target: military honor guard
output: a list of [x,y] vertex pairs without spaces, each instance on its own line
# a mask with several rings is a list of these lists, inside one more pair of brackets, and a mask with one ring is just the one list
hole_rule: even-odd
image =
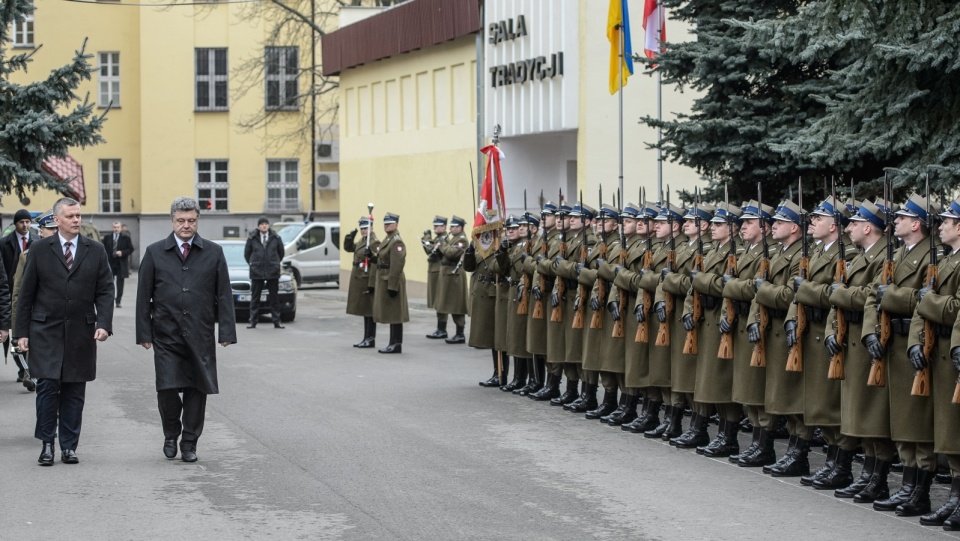
[[562,355],[563,349],[562,316],[555,323],[551,303],[552,293],[556,285],[556,277],[552,270],[552,261],[562,252],[563,242],[562,208],[548,201],[541,208],[542,241],[540,247],[532,263],[528,260],[526,265],[532,272],[531,296],[534,304],[528,325],[528,349],[534,354],[534,358],[538,365],[542,360],[546,377],[540,390],[529,394],[529,398],[540,401],[551,400],[560,396],[559,388],[563,374]]
[[[547,329],[546,334],[546,358],[548,375],[546,384],[540,392],[532,394],[531,398],[538,401],[561,399],[565,404],[577,399],[579,386],[579,375],[575,369],[565,373],[568,378],[565,391],[561,394],[559,389],[562,378],[565,372],[565,337],[567,328],[563,321],[566,310],[565,298],[568,293],[566,289],[567,282],[556,274],[555,261],[565,260],[570,249],[568,245],[570,216],[571,207],[561,203],[558,207],[551,209],[544,205],[544,223],[548,228],[552,216],[556,221],[555,234],[549,235],[545,255],[538,256],[537,272],[544,278],[544,287],[548,288],[540,292],[535,292],[535,296],[542,296],[546,306]],[[570,292],[571,299],[575,292]]]
[[[491,377],[478,383],[484,387],[499,387],[506,384],[508,375],[509,365],[504,362],[503,353],[496,350],[494,340],[496,321],[496,283],[497,277],[496,254],[493,250],[484,256],[477,253],[475,244],[471,243],[464,252],[462,270],[472,273],[470,291],[470,305],[471,323],[467,344],[471,347],[491,350],[493,372]],[[461,272],[456,267],[452,272]]]
[[[427,307],[435,309],[439,295],[438,291],[442,257],[441,249],[447,236],[446,231],[448,221],[446,217],[436,215],[433,222],[433,230],[425,230],[421,239],[422,246],[427,256],[428,265],[427,288]],[[448,316],[437,310],[437,318],[438,324],[437,329],[426,337],[432,339],[444,339],[448,336],[446,330]]]
[[380,242],[371,230],[372,224],[368,215],[359,219],[358,226],[343,239],[343,246],[344,250],[353,254],[353,258],[348,290],[346,314],[361,316],[364,322],[364,332],[363,339],[353,346],[359,348],[370,348],[375,347],[376,330],[376,323],[373,318],[373,303],[374,295],[367,289],[370,282],[371,265],[373,264],[373,252],[378,249]]
[[[446,338],[445,342],[449,344],[465,344],[465,318],[468,311],[467,298],[467,279],[465,274],[459,271],[463,257],[469,243],[464,232],[465,220],[455,215],[450,219],[450,233],[446,236],[439,249],[441,257],[440,262],[440,271],[437,279],[436,302],[435,308],[438,314],[438,330],[431,335],[427,335],[428,338]],[[455,334],[447,339],[446,324],[448,315],[452,315],[455,326]],[[441,319],[443,328],[439,328]],[[438,335],[442,332],[443,336]]]
[[[504,349],[506,356],[513,359],[513,378],[511,382],[500,387],[501,391],[510,392],[526,386],[528,374],[528,360],[530,355],[526,348],[526,316],[520,308],[524,289],[522,263],[522,256],[525,250],[525,242],[526,226],[521,227],[521,218],[511,215],[506,222],[506,242],[501,241],[501,248],[497,253],[497,265],[499,269],[505,269],[505,275],[502,280],[507,284],[507,302],[504,303],[505,323]],[[522,236],[520,228],[525,229]]]
[[518,287],[527,288],[525,296],[522,290],[518,293],[519,303],[526,299],[527,309],[525,340],[525,347],[530,356],[528,360],[528,384],[512,392],[521,396],[529,396],[540,391],[544,387],[546,380],[546,314],[542,292],[544,288],[543,279],[536,271],[537,258],[542,256],[547,240],[540,230],[540,219],[527,212],[521,220],[521,234],[527,228],[525,245],[519,256],[523,272],[523,282]]
[[403,324],[409,321],[409,316],[404,269],[406,254],[406,248],[397,230],[399,216],[389,212],[384,215],[383,224],[385,237],[372,255],[376,268],[376,272],[371,272],[367,290],[373,292],[373,319],[377,323],[390,325],[390,338],[387,346],[378,350],[381,354],[398,354],[402,352]]

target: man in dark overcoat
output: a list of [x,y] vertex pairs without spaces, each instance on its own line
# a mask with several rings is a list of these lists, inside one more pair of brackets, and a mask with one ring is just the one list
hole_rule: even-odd
[[129,273],[129,256],[133,253],[134,249],[130,235],[122,232],[122,224],[119,222],[113,222],[113,234],[106,236],[103,240],[103,244],[108,255],[108,260],[114,279],[116,289],[115,302],[117,308],[120,308],[124,289],[124,281]]
[[79,201],[69,198],[63,198],[55,203],[53,210],[59,233],[33,243],[31,254],[24,269],[19,294],[15,333],[20,351],[30,351],[31,375],[37,379],[37,418],[35,437],[42,441],[42,450],[38,462],[44,466],[52,466],[54,458],[53,442],[59,431],[62,462],[70,464],[78,463],[76,451],[80,433],[86,383],[96,378],[97,341],[105,341],[112,332],[114,290],[106,252],[102,244],[79,235],[81,218]]
[[[163,449],[166,458],[176,458],[178,437],[183,462],[197,461],[196,446],[203,429],[207,395],[219,393],[216,363],[216,342],[223,347],[236,343],[235,314],[228,270],[222,247],[197,235],[200,208],[194,198],[182,197],[175,200],[171,207],[173,233],[163,240],[153,243],[146,249],[139,271],[136,328],[136,341],[146,349],[154,349],[158,404],[165,438]],[[215,324],[219,327],[219,336],[215,335]]]
[[249,265],[249,276],[251,284],[251,295],[248,328],[255,328],[258,323],[262,291],[265,284],[268,292],[268,300],[272,321],[275,328],[282,328],[280,302],[278,293],[281,270],[281,263],[285,253],[284,243],[277,233],[271,229],[268,218],[261,216],[258,220],[257,229],[250,233],[245,245],[244,256],[246,261]]
[[[30,225],[32,221],[30,212],[25,209],[20,209],[15,214],[13,219],[14,231],[0,239],[0,255],[7,280],[6,288],[7,294],[13,296],[13,277],[17,268],[20,254],[27,250],[32,242],[40,238],[31,230]],[[9,348],[9,336],[3,340],[4,358]],[[24,372],[21,368],[18,372],[18,382],[23,381]]]

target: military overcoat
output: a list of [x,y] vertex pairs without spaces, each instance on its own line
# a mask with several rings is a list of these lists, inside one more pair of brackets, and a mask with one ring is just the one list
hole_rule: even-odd
[[[666,315],[670,321],[671,391],[681,393],[693,393],[695,389],[697,355],[683,353],[683,347],[687,334],[682,322],[683,306],[691,287],[690,271],[693,267],[694,257],[697,253],[697,242],[677,243],[677,262],[674,272],[668,273],[664,278],[656,297],[657,301],[663,300],[666,292],[672,294],[674,299],[674,310]],[[705,251],[711,250],[712,245],[705,240],[703,244]]]
[[439,286],[439,277],[441,257],[439,250],[434,251],[434,246],[439,242],[444,241],[445,235],[439,235],[435,237],[428,231],[421,237],[421,243],[427,256],[428,265],[427,286],[427,308],[435,308],[437,297],[437,289]]
[[[375,322],[383,324],[398,324],[408,322],[409,316],[404,269],[407,250],[398,232],[394,231],[386,236],[375,252],[376,264],[376,273],[371,272],[369,285],[375,288],[373,306],[373,315]],[[390,295],[391,291],[395,293],[394,297]]]
[[[367,292],[370,271],[368,267],[373,267],[372,258],[369,262],[364,254],[366,246],[366,239],[358,234],[349,235],[343,239],[342,245],[345,251],[353,253],[348,290],[346,313],[350,315],[363,316],[373,316],[373,301],[374,295]],[[375,234],[371,231],[370,244],[371,251],[375,251],[380,243]]]
[[649,386],[649,375],[648,344],[636,341],[636,335],[639,324],[633,311],[636,304],[639,285],[639,273],[642,268],[647,246],[647,240],[639,235],[633,235],[627,239],[627,249],[622,269],[614,278],[614,289],[612,298],[618,302],[624,329],[624,370],[625,386],[635,388],[641,388]]
[[470,292],[470,312],[471,316],[468,343],[471,347],[486,349],[492,349],[494,345],[494,337],[496,310],[496,293],[494,265],[495,254],[491,253],[487,257],[482,259],[477,256],[475,250],[468,248],[464,255],[464,263],[461,271],[472,272]]
[[[649,292],[651,305],[643,307],[649,325],[648,332],[648,367],[649,387],[667,388],[671,387],[671,346],[656,346],[656,338],[660,331],[661,324],[658,320],[653,309],[658,298],[662,298],[661,283],[661,272],[666,267],[671,244],[668,240],[661,243],[654,253],[649,272],[639,273],[639,288],[644,291],[638,292],[637,305],[643,304],[643,292]],[[687,237],[681,234],[674,237],[674,242],[678,248],[687,242]]]
[[[613,339],[612,334],[614,322],[607,308],[607,302],[611,296],[613,269],[611,261],[615,262],[619,260],[620,246],[619,234],[616,230],[605,234],[607,254],[600,254],[599,244],[593,251],[596,256],[591,258],[590,270],[584,270],[581,274],[581,280],[585,274],[590,285],[590,292],[586,300],[587,306],[584,322],[585,332],[583,362],[584,369],[623,374],[624,370],[624,350],[623,339]],[[598,310],[593,310],[591,305],[595,297],[599,306]],[[592,328],[596,315],[599,328]]]
[[[726,270],[726,263],[730,250],[730,240],[709,252],[704,259],[704,270],[692,279],[692,289],[701,296],[702,318],[698,326],[698,349],[696,367],[696,383],[694,393],[695,401],[705,403],[733,403],[732,395],[733,361],[729,359],[719,359],[717,355],[720,343],[719,321],[724,316],[722,299],[723,287],[722,277]],[[693,294],[687,296],[684,305],[684,313],[693,314]],[[734,240],[734,254],[738,248]]]
[[[737,258],[737,273],[723,286],[723,295],[726,302],[733,302],[737,320],[734,331],[732,369],[733,367],[732,392],[731,399],[735,402],[743,405],[756,406],[764,406],[766,374],[767,367],[754,367],[750,365],[754,347],[748,340],[747,327],[751,321],[749,317],[750,306],[755,296],[754,281],[758,274],[763,255],[763,242],[746,248]],[[778,246],[772,239],[768,238],[768,246]]]
[[[539,235],[533,239],[534,244],[531,249],[531,256],[523,259],[523,272],[530,277],[530,282],[531,291],[528,295],[529,305],[528,309],[526,349],[532,354],[541,355],[547,355],[547,322],[549,318],[549,302],[547,298],[550,291],[545,277],[541,275],[537,269],[537,258],[546,254],[546,248],[549,244],[548,239],[557,237],[555,229],[548,232],[546,239]],[[532,291],[535,286],[539,289],[541,297],[540,301],[536,300]],[[542,317],[536,319],[534,315],[538,303],[542,310]]]

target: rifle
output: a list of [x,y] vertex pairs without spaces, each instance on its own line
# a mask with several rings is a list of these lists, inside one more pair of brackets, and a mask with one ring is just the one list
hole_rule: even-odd
[[[892,196],[892,185],[888,184],[885,172],[884,185],[885,221],[886,228],[885,232],[887,244],[886,249],[886,257],[882,268],[881,285],[888,285],[892,283],[895,269],[894,254],[894,241],[892,237],[893,223],[889,201]],[[884,358],[873,359],[867,382],[867,386],[885,387],[885,379]],[[881,310],[879,317],[879,340],[885,349],[891,336],[891,315],[885,310]]]
[[[648,271],[651,269],[653,256],[652,243],[652,233],[647,227],[647,239],[646,237],[647,246],[643,258],[642,269]],[[644,318],[643,322],[639,322],[635,337],[635,341],[639,343],[649,343],[649,326],[648,319]],[[637,293],[642,296],[641,306],[645,312],[651,307],[652,299],[651,293],[645,289]],[[645,190],[641,189],[641,204],[645,213],[646,207]]]
[[[563,278],[556,276],[554,289],[560,302],[552,309],[550,322],[558,323],[563,321],[563,299],[565,292],[565,283]],[[559,192],[558,205],[560,224],[560,257],[566,259],[567,246],[566,237],[566,229],[563,225],[562,200],[562,187]]]
[[[539,285],[541,293],[540,299],[535,300],[532,317],[535,319],[544,319],[544,313],[543,296],[546,292],[546,280],[544,275],[540,272]],[[541,254],[544,259],[547,255],[548,244],[546,232],[544,227],[541,233],[542,244],[541,245]],[[541,212],[541,220],[545,223],[545,218]],[[540,199],[542,205],[543,202],[542,189]]]
[[[701,298],[701,294],[693,288],[692,295],[692,315],[694,322],[694,328],[687,332],[686,339],[683,348],[683,353],[694,355],[698,354],[698,337],[697,326],[703,317]],[[698,213],[699,191],[695,187],[694,210],[694,217],[697,233],[697,243],[698,249],[693,261],[693,270],[699,272],[703,272],[703,246],[701,228],[701,220]]]
[[[803,372],[803,357],[802,338],[807,326],[806,307],[795,300],[794,302],[797,306],[796,340],[789,352],[785,370],[793,372]],[[803,211],[802,202],[802,186],[801,181],[798,177],[798,199],[801,210],[802,250],[799,266],[799,276],[806,280],[809,273],[809,253],[806,222],[806,215]],[[835,194],[833,201],[836,206]],[[836,220],[836,208],[834,208]]]
[[[670,323],[669,318],[673,311],[674,299],[671,293],[664,291],[664,302],[667,318],[660,325],[655,342],[655,346],[670,346]],[[667,255],[666,266],[668,273],[673,271],[676,265],[676,255],[675,236],[673,233],[673,220],[670,207],[670,191],[668,184],[666,198],[668,228],[670,232],[669,245],[669,249]]]
[[[598,273],[597,280],[597,297],[602,309],[594,311],[591,318],[590,329],[602,329],[603,325],[603,318],[605,299],[607,295],[606,286],[606,281]],[[599,260],[606,260],[608,256],[608,248],[606,239],[605,220],[601,219],[600,224],[598,255]],[[602,192],[602,186],[599,186],[599,192],[600,212],[603,213]],[[600,264],[598,260],[598,269]]]
[[[529,291],[531,284],[530,276],[523,272],[521,267],[523,286],[523,290],[519,300],[519,305],[517,309],[517,315],[527,315],[528,311]],[[527,204],[527,196],[526,189],[524,189],[524,216],[527,221],[527,230],[524,247],[526,256],[531,256],[531,251],[529,214]]]
[[[468,162],[470,171],[471,193],[473,203],[474,213],[475,213],[479,210],[476,201],[476,195],[477,187],[474,181],[474,176],[472,166],[472,162]],[[457,264],[450,273],[454,275],[459,274],[464,262],[466,250],[464,250]],[[497,143],[499,140],[497,137]]]
[[[929,362],[936,339],[935,330],[933,324],[929,319],[925,319],[921,338],[923,342],[922,351],[928,362],[927,366],[916,372],[911,391],[911,396],[930,396],[930,371]],[[935,292],[938,286],[937,249],[933,227],[933,214],[930,201],[929,178],[929,172],[926,176],[926,207],[927,215],[926,226],[928,231],[930,243],[930,262],[927,269],[925,284]]]
[[[760,335],[760,340],[754,346],[751,356],[750,366],[755,367],[766,367],[765,350],[766,329],[769,323],[769,316],[767,307],[758,303],[758,320]],[[762,234],[762,257],[758,268],[759,273],[765,281],[769,278],[770,265],[769,248],[765,234]],[[763,225],[762,184],[758,181],[758,206],[762,229]]]
[[[839,212],[835,216],[835,221],[838,232],[838,243],[839,257],[836,263],[834,282],[840,284],[846,284],[847,280],[845,250]],[[845,352],[841,346],[840,351],[835,355],[831,359],[828,370],[828,379],[834,379],[841,380],[845,379]],[[846,340],[848,331],[848,324],[846,320],[846,313],[841,309],[836,310],[836,320],[837,340],[839,344],[844,344]],[[838,204],[834,195],[834,205]]]
[[[624,330],[623,313],[626,309],[626,301],[628,297],[627,291],[618,287],[618,294],[621,307],[621,317],[614,322],[612,334],[612,338],[625,338]],[[626,239],[624,231],[623,216],[619,214],[617,218],[618,224],[618,230],[620,242],[620,249],[618,263],[619,267],[624,267],[626,262],[627,248]],[[618,188],[618,199],[620,199],[620,203],[621,213],[626,206],[622,201],[622,197]]]
[[[367,204],[368,210],[368,217],[369,221],[368,230],[366,238],[366,245],[365,254],[370,254],[370,238],[373,231],[373,217],[372,213],[374,206],[373,202]],[[363,266],[364,270],[368,271],[369,269],[370,257],[367,255],[365,255]]]
[[[726,265],[725,274],[731,276],[736,276],[737,272],[737,261],[735,239],[734,239],[733,216],[729,203],[728,188],[725,182],[725,204],[727,212],[726,219],[729,231],[729,251],[726,260]],[[717,354],[719,359],[733,359],[734,340],[733,339],[734,333],[732,329],[730,333],[722,333],[720,339],[720,343]],[[732,327],[737,319],[734,303],[731,299],[723,298],[723,315]]]
[[[589,292],[583,284],[578,284],[577,297],[580,302],[576,304],[576,308],[572,323],[572,329],[582,329],[587,299]],[[587,228],[586,221],[583,215],[585,211],[584,206],[582,192],[581,190],[579,199],[581,210],[581,234],[582,240],[580,248],[580,265],[586,265],[588,257],[587,236]]]

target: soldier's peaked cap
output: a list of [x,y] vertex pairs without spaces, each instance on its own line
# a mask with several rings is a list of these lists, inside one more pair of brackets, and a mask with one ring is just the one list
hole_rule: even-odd
[[443,226],[447,225],[448,221],[446,217],[443,217],[438,215],[434,217],[433,224],[435,226]]
[[465,226],[466,222],[463,218],[462,218],[455,215],[451,217],[450,221],[450,225],[453,226],[457,226],[461,227]]
[[384,215],[383,222],[385,224],[397,224],[399,220],[399,216],[395,214],[389,212]]
[[865,200],[858,205],[857,213],[850,218],[851,221],[865,222],[869,222],[873,225],[879,228],[885,228],[885,211],[875,204]]
[[781,221],[786,221],[801,225],[801,222],[803,211],[798,205],[789,200],[784,200],[778,207],[774,216],[774,220]]

